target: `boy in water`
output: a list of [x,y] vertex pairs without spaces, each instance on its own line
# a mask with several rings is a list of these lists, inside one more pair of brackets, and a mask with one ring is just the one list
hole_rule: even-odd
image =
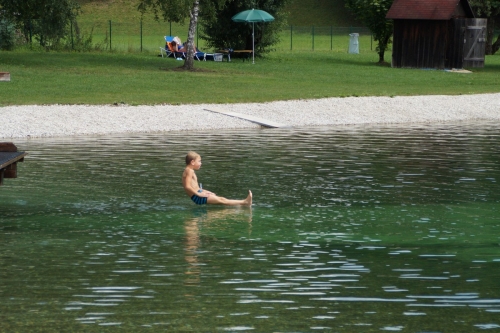
[[183,173],[182,179],[183,187],[190,198],[198,205],[208,204],[239,205],[252,206],[252,194],[250,190],[246,199],[242,200],[233,200],[218,196],[214,193],[203,189],[199,187],[195,170],[199,170],[202,164],[200,155],[191,151],[186,155],[186,167]]

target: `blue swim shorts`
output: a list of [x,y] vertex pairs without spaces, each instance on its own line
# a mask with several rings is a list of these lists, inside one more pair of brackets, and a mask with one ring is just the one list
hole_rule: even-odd
[[192,201],[198,205],[202,205],[207,204],[207,197],[200,197],[195,194],[193,194],[191,198]]

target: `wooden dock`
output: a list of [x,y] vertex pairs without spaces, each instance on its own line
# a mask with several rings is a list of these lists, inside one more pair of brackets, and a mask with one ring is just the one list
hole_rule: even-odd
[[21,152],[17,151],[17,147],[13,143],[9,142],[0,142],[0,185],[3,185],[3,178],[17,178],[17,162],[24,162],[24,157],[28,154],[25,152]]
[[230,111],[228,111],[218,108],[211,107],[210,109],[205,109],[205,110],[230,116],[246,120],[251,122],[256,123],[264,127],[271,128],[291,127],[287,125],[275,122],[265,119],[252,116],[239,113]]

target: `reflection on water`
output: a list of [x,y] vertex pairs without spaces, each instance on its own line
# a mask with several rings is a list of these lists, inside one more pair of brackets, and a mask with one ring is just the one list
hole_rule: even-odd
[[249,235],[251,228],[251,220],[252,212],[251,208],[246,207],[242,208],[231,208],[217,209],[213,208],[207,209],[198,209],[203,211],[203,215],[196,217],[187,219],[184,224],[185,236],[185,245],[184,249],[185,253],[185,259],[188,264],[185,274],[186,274],[185,285],[195,287],[200,285],[201,266],[202,264],[198,259],[198,253],[202,252],[202,245],[200,241],[200,225],[202,224],[204,229],[219,228],[221,224],[226,224],[227,218],[241,218],[242,222],[248,221],[249,229]]
[[[499,124],[484,122],[437,125],[346,127],[200,132],[194,137],[181,133],[25,140],[15,144],[30,153],[20,168],[18,179],[7,180],[0,190],[0,331],[13,331],[250,331],[427,332],[468,332],[499,329],[500,295],[498,284],[500,259],[498,210],[500,195],[498,180],[500,176]],[[255,193],[253,208],[196,207],[181,189],[184,154],[190,149],[201,153],[204,163],[198,175],[205,187],[227,197],[243,197],[249,188]]]

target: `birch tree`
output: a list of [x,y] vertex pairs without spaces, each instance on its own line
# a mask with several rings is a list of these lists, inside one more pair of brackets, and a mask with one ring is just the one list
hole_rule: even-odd
[[190,70],[194,69],[194,55],[196,51],[195,48],[194,41],[196,33],[198,19],[198,15],[200,7],[200,0],[140,0],[138,8],[140,12],[144,14],[147,10],[151,10],[154,14],[156,20],[159,20],[161,16],[164,21],[168,21],[178,23],[183,23],[186,18],[189,18],[190,22],[189,21],[188,35],[186,43],[187,47],[187,55],[182,69]]

